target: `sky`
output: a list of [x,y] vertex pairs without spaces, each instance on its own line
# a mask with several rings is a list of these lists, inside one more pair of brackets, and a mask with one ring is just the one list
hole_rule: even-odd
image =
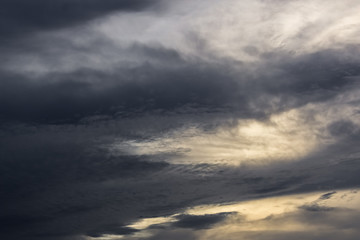
[[360,240],[360,37],[360,2],[356,0],[331,1],[313,0],[171,0],[1,0],[0,12],[0,238],[6,240],[240,240],[308,240]]

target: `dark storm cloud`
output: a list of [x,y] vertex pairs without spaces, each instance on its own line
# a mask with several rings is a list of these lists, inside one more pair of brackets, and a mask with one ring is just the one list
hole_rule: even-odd
[[[112,115],[119,114],[130,115],[137,112],[145,112],[155,110],[171,111],[186,106],[211,107],[221,107],[229,102],[228,98],[234,97],[235,92],[226,93],[226,90],[236,86],[234,82],[212,69],[203,72],[194,67],[189,66],[173,71],[160,70],[150,67],[144,67],[133,70],[121,70],[115,75],[108,75],[102,72],[91,71],[87,70],[58,76],[50,75],[36,83],[31,83],[19,76],[3,75],[4,80],[0,83],[2,92],[1,101],[2,121],[31,122],[37,123],[62,122],[73,122],[82,118],[97,114],[102,115]],[[81,79],[88,79],[92,79],[112,82],[111,86],[104,89],[98,89],[98,83],[82,82]],[[49,83],[54,78],[60,78],[60,81]],[[23,87],[18,88],[19,84]]]
[[[177,165],[159,162],[167,156],[126,156],[116,157],[104,152],[98,144],[104,143],[112,132],[126,136],[126,132],[116,129],[120,126],[132,132],[131,128],[136,129],[140,122],[132,126],[127,124],[126,119],[118,125],[57,126],[28,128],[23,127],[1,132],[0,152],[2,161],[0,179],[1,199],[3,210],[0,214],[2,224],[1,233],[3,239],[65,239],[70,236],[78,236],[82,235],[97,236],[104,234],[130,234],[136,230],[126,228],[126,225],[137,219],[158,216],[167,216],[177,213],[190,206],[236,201],[267,196],[314,191],[321,189],[340,189],[360,186],[358,175],[360,169],[359,160],[343,156],[342,153],[357,150],[359,142],[351,136],[344,140],[344,146],[337,146],[336,153],[329,151],[333,146],[319,154],[297,163],[286,163],[278,166],[249,168],[243,167],[226,167],[207,164],[197,165]],[[224,219],[222,215],[213,215],[197,216],[181,215],[174,227],[203,229]],[[301,209],[311,212],[320,212],[325,209],[310,205]],[[341,159],[336,165],[329,160],[329,156]],[[325,196],[330,197],[330,192]]]
[[[308,177],[303,175],[299,176],[291,176],[293,177],[286,176],[284,180],[282,182],[281,179],[281,173],[279,177],[278,175],[276,182],[272,183],[272,181],[269,181],[267,185],[264,187],[265,186],[260,186],[260,188],[255,190],[257,194],[273,194],[279,191],[283,191],[283,190],[298,184],[302,181],[303,181]],[[268,178],[267,182],[269,180]],[[250,183],[249,183],[250,185],[252,184]]]
[[[21,74],[5,71],[1,72],[1,99],[0,106],[2,122],[55,123],[73,123],[92,115],[128,116],[134,113],[141,113],[157,111],[171,112],[179,110],[198,111],[223,111],[232,112],[234,116],[244,118],[263,118],[270,114],[279,112],[313,102],[325,101],[341,93],[357,82],[350,76],[358,76],[360,72],[357,59],[340,60],[333,50],[298,57],[282,56],[279,60],[260,66],[256,74],[250,74],[246,68],[210,63],[198,60],[186,60],[175,50],[136,45],[132,50],[149,59],[156,60],[161,65],[148,63],[132,67],[121,66],[110,72],[101,70],[81,69],[66,73],[50,73],[34,79],[29,79]],[[333,125],[333,132],[340,127]]]
[[149,240],[166,240],[170,239],[175,240],[181,240],[185,239],[190,240],[196,240],[197,238],[193,232],[189,230],[175,230],[173,231],[168,231],[160,232],[157,234],[151,237],[147,238]]
[[355,134],[356,135],[357,130],[358,132],[358,126],[355,124],[350,120],[343,120],[332,123],[328,127],[328,129],[330,133],[334,136],[346,137],[347,136]]
[[[167,164],[147,162],[129,158],[108,159],[103,156],[93,156],[83,153],[79,148],[77,153],[70,154],[69,150],[56,150],[49,148],[44,150],[37,149],[38,153],[31,153],[30,157],[25,157],[29,153],[21,149],[22,158],[13,155],[4,155],[8,161],[2,162],[1,175],[1,203],[5,207],[1,214],[1,237],[8,239],[18,239],[22,237],[29,239],[51,239],[55,237],[62,237],[72,235],[87,235],[94,236],[104,234],[130,234],[137,230],[122,227],[122,222],[139,216],[139,210],[131,206],[130,202],[142,199],[148,195],[146,188],[152,189],[151,185],[145,182],[153,182],[151,176],[165,168]],[[131,186],[137,181],[141,185]],[[116,186],[110,183],[115,180]],[[140,187],[143,183],[148,186]],[[46,149],[45,143],[41,145]],[[109,161],[108,165],[103,161]],[[57,147],[61,148],[60,142]],[[30,147],[35,150],[36,146]],[[19,229],[23,231],[17,233]]]
[[321,206],[315,203],[314,204],[310,204],[302,206],[300,208],[307,211],[315,212],[330,211],[335,209],[331,207]]
[[[355,46],[348,46],[341,50],[324,50],[309,54],[294,56],[290,54],[278,52],[274,52],[263,54],[266,60],[264,66],[256,70],[260,73],[254,75],[255,77],[245,85],[247,90],[254,91],[254,96],[257,96],[257,100],[254,100],[256,108],[269,110],[274,112],[296,107],[311,102],[316,102],[325,101],[343,92],[345,88],[357,82],[356,77],[360,74],[359,59],[353,53],[358,52],[359,48]],[[281,99],[275,106],[271,105],[274,97]]]
[[52,1],[42,0],[35,0],[31,1],[23,0],[4,0],[1,2],[0,13],[0,40],[6,40],[7,37],[16,37],[36,31],[57,29],[64,27],[70,27],[98,17],[100,17],[115,11],[132,11],[141,10],[151,6],[157,1],[149,0],[104,0],[100,1],[96,0],[56,0]]
[[[260,240],[283,239],[317,239],[321,238],[332,239],[356,239],[360,233],[357,225],[359,218],[359,213],[355,206],[343,207],[330,207],[322,202],[329,199],[321,199],[321,195],[315,202],[307,204],[291,210],[286,210],[293,204],[298,204],[291,201],[295,199],[300,200],[301,196],[283,196],[283,204],[281,201],[274,203],[272,199],[263,199],[262,206],[258,206],[261,208],[275,204],[277,208],[284,208],[284,212],[280,213],[274,213],[265,217],[256,218],[251,211],[244,215],[241,210],[247,208],[244,206],[239,208],[235,207],[239,212],[233,214],[223,222],[217,222],[216,225],[209,228],[192,228],[190,223],[187,227],[157,229],[152,231],[153,236],[148,238],[126,237],[124,239],[166,239],[166,236],[171,238],[177,239],[185,235],[191,236],[191,239],[202,239],[206,236],[211,236],[212,239],[255,239]],[[350,202],[353,196],[349,196],[356,193],[352,191],[346,191],[346,193],[341,193],[341,203]],[[195,227],[197,222],[191,217],[190,222],[194,222]],[[171,225],[176,227],[176,222]],[[188,231],[190,227],[193,231]],[[216,216],[216,214],[210,216]]]
[[[130,234],[133,230],[123,229],[125,224],[142,216],[159,216],[173,214],[185,207],[193,205],[235,200],[240,200],[246,196],[257,195],[248,188],[255,185],[267,186],[269,180],[276,184],[276,178],[260,174],[265,180],[254,184],[238,184],[245,172],[240,171],[229,176],[227,171],[221,174],[204,178],[195,176],[190,178],[183,174],[174,174],[174,167],[162,168],[161,172],[155,167],[148,172],[144,172],[140,164],[138,170],[131,168],[134,173],[133,177],[124,178],[121,173],[127,170],[127,166],[123,165],[124,170],[118,167],[119,175],[112,174],[112,164],[106,172],[103,165],[93,177],[95,169],[91,171],[86,179],[77,179],[77,173],[86,171],[87,165],[69,166],[63,170],[65,181],[61,181],[61,174],[50,175],[58,165],[48,158],[49,175],[40,181],[36,175],[41,175],[45,169],[27,170],[15,166],[6,168],[13,173],[12,177],[19,183],[19,178],[24,180],[19,187],[16,183],[7,184],[7,188],[2,196],[7,196],[1,200],[6,211],[2,212],[1,217],[4,228],[1,234],[8,239],[17,239],[22,236],[31,239],[43,239],[36,236],[41,233],[47,235],[44,239],[52,239],[48,236],[84,235],[97,236],[104,234]],[[174,226],[184,228],[203,229],[222,220],[224,216],[182,216]],[[330,168],[318,174],[329,181],[335,177],[340,178],[344,177],[341,172],[335,176],[331,173],[334,169]],[[306,191],[316,190],[320,187],[326,188],[328,182],[324,183],[312,181],[314,185],[306,188]],[[301,187],[303,183],[299,182],[291,187],[283,190],[282,193],[291,192]],[[344,182],[345,187],[353,186],[353,182]],[[307,211],[314,211],[314,207],[306,207]],[[274,171],[270,174],[276,175],[280,172]],[[230,185],[230,179],[236,182]],[[307,169],[309,173],[312,167],[310,166]],[[317,212],[324,209],[316,208]],[[91,167],[97,169],[96,165]],[[1,178],[6,178],[7,174]],[[36,176],[27,176],[27,174]]]
[[[80,183],[88,183],[90,184],[105,181],[109,179],[120,178],[127,179],[136,177],[140,175],[144,177],[150,173],[159,171],[169,165],[161,162],[149,162],[136,156],[125,156],[119,157],[107,156],[107,153],[94,146],[89,149],[94,143],[85,139],[76,141],[72,141],[70,136],[64,137],[57,135],[53,132],[50,136],[46,136],[36,135],[32,137],[9,137],[1,141],[1,154],[3,167],[0,169],[1,173],[1,184],[2,188],[7,194],[3,196],[2,200],[11,202],[20,195],[35,194],[63,185]],[[49,130],[46,134],[50,134]]]
[[129,235],[139,231],[139,230],[127,227],[120,227],[116,225],[112,226],[104,226],[104,229],[95,229],[90,232],[86,233],[87,236],[94,237],[100,237],[105,234],[120,235]]
[[[134,66],[125,61],[117,63],[111,70],[84,66],[65,71],[59,68],[67,61],[61,60],[62,54],[81,55],[89,52],[88,58],[103,54],[102,50],[112,51],[116,48],[108,41],[96,42],[92,45],[76,47],[58,38],[44,39],[27,38],[26,34],[74,26],[116,11],[137,11],[153,6],[156,1],[118,0],[86,1],[4,0],[0,7],[0,40],[10,40],[1,49],[2,55],[1,64],[14,57],[15,70],[6,70],[3,66],[0,75],[0,185],[1,193],[0,232],[1,239],[74,239],[84,235],[96,237],[105,234],[130,235],[138,230],[126,227],[130,223],[142,218],[175,214],[190,206],[233,201],[292,193],[360,186],[358,157],[347,153],[357,153],[360,140],[359,128],[349,118],[329,124],[326,130],[335,137],[340,136],[343,141],[296,163],[286,163],[269,167],[228,167],[208,164],[186,165],[165,163],[169,155],[113,156],[102,147],[119,138],[127,140],[144,140],[163,135],[180,126],[209,122],[219,119],[246,118],[264,119],[270,115],[314,102],[324,102],[357,87],[356,80],[360,74],[358,48],[352,45],[339,50],[327,50],[297,56],[280,52],[262,54],[264,62],[255,66],[256,71],[248,70],[249,66],[225,59],[216,59],[212,62],[186,57],[176,50],[148,45],[134,44],[122,52],[141,59]],[[159,234],[151,239],[197,239],[189,229],[205,229],[224,220],[226,214],[197,216],[181,215],[172,227],[185,228]],[[25,75],[18,61],[26,53],[58,68],[45,74]],[[305,216],[325,210],[318,205],[309,205],[299,209]],[[256,48],[248,47],[244,50],[253,55],[260,55]],[[273,234],[284,239],[290,235]],[[338,161],[329,161],[335,157]]]
[[[4,210],[0,214],[0,219],[4,224],[1,233],[4,239],[65,239],[80,235],[100,236],[104,234],[131,234],[132,229],[124,229],[126,224],[143,217],[166,216],[176,213],[187,207],[202,204],[218,203],[285,194],[356,187],[360,186],[358,174],[360,167],[358,157],[348,154],[358,152],[360,138],[358,132],[354,131],[342,137],[342,143],[334,145],[296,163],[284,163],[269,167],[258,167],[251,169],[245,167],[231,168],[208,164],[194,165],[176,165],[159,162],[166,159],[167,155],[143,156],[113,156],[101,148],[102,144],[113,141],[116,136],[127,139],[139,139],[166,131],[177,126],[172,121],[176,119],[181,122],[187,118],[196,119],[192,114],[180,119],[179,113],[174,116],[130,118],[121,118],[112,123],[107,120],[100,123],[90,121],[83,125],[35,126],[15,126],[1,130],[0,157],[2,161],[0,178],[1,200]],[[194,235],[173,230],[159,235],[177,237]],[[302,209],[311,212],[327,212],[313,205]],[[191,216],[180,220],[184,226],[192,220]],[[196,219],[201,228],[208,219]]]
[[316,201],[300,206],[299,209],[312,212],[322,212],[338,210],[334,207],[331,207],[323,205],[322,202],[326,200],[331,199],[337,193],[336,191],[332,191],[332,192],[327,193],[320,196]]
[[319,199],[320,200],[325,200],[330,199],[335,193],[336,195],[336,191],[332,191],[334,192],[330,192],[322,195]]
[[204,229],[209,228],[213,225],[218,223],[224,220],[230,213],[218,213],[220,214],[216,214],[196,215],[182,215],[175,217],[179,220],[171,225],[174,227],[183,228],[200,229]]

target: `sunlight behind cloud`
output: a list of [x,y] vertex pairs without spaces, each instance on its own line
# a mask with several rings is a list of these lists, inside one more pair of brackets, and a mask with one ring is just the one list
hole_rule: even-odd
[[[342,225],[350,221],[356,220],[356,215],[360,209],[360,193],[358,189],[350,189],[345,190],[326,192],[316,192],[265,198],[226,204],[202,205],[189,208],[185,210],[181,213],[166,217],[146,218],[126,227],[134,227],[142,231],[129,236],[123,237],[130,240],[141,239],[142,236],[150,237],[156,235],[157,230],[149,227],[154,224],[159,224],[159,229],[172,231],[171,224],[180,220],[175,217],[181,214],[186,214],[186,216],[214,216],[218,214],[229,213],[225,219],[214,224],[211,228],[199,229],[195,229],[193,233],[197,239],[239,239],[239,235],[244,239],[258,239],[268,239],[265,235],[278,233],[285,234],[306,234],[317,235],[322,231],[339,231],[346,235],[353,231],[350,224],[347,229],[341,229]],[[330,216],[337,216],[337,219],[332,220]]]
[[140,230],[145,229],[153,225],[167,223],[174,221],[173,216],[169,216],[171,217],[163,217],[149,218],[145,218],[141,219],[138,221],[134,222],[134,223],[127,226],[128,227]]
[[163,154],[168,153],[173,154],[170,161],[177,163],[194,164],[203,163],[226,164],[234,165],[243,164],[262,164],[274,161],[295,160],[304,156],[320,145],[319,140],[314,131],[307,123],[301,121],[298,111],[292,110],[292,111],[271,117],[270,121],[265,122],[252,120],[239,120],[237,126],[231,128],[223,127],[218,129],[213,132],[201,132],[200,130],[192,128],[181,131],[177,131],[171,135],[149,141],[126,141],[118,143],[112,145],[111,149],[115,154],[148,155]]
[[293,161],[300,160],[310,154],[320,151],[325,147],[338,141],[342,141],[340,136],[335,135],[327,130],[332,123],[340,122],[344,119],[352,119],[353,126],[360,126],[359,109],[348,102],[359,101],[358,91],[354,90],[340,96],[328,103],[310,104],[278,114],[273,114],[267,121],[239,119],[235,126],[220,127],[212,131],[205,132],[195,127],[191,127],[174,131],[161,137],[148,140],[119,140],[107,147],[113,155],[157,155],[166,154],[166,161],[184,164],[198,164],[203,163],[233,165],[260,165],[283,161]]
[[[136,40],[142,43],[157,43],[163,46],[176,49],[185,55],[206,58],[216,55],[228,57],[243,61],[257,61],[262,58],[262,54],[275,51],[291,52],[295,54],[313,53],[322,49],[341,47],[345,44],[358,43],[358,27],[360,6],[358,1],[348,0],[339,2],[331,1],[326,4],[319,0],[313,1],[254,1],[238,1],[234,0],[214,1],[190,1],[186,0],[169,6],[168,13],[160,16],[150,14],[132,19],[133,24],[129,27],[123,19],[129,16],[122,14],[116,15],[98,22],[93,26],[99,31],[120,44]],[[212,52],[212,56],[207,56],[206,49]]]
[[360,235],[360,63],[360,0],[144,0],[3,0],[0,7],[0,181],[1,190],[0,240],[274,240],[360,240]]
[[[278,233],[290,236],[295,233],[301,235],[308,234],[315,236],[319,234],[323,231],[336,232],[342,232],[342,234],[347,235],[355,231],[349,225],[348,229],[337,229],[347,222],[356,220],[356,215],[359,211],[360,197],[358,190],[343,190],[338,192],[300,194],[250,201],[226,206],[203,206],[189,209],[187,213],[194,214],[212,214],[231,210],[236,211],[240,214],[230,217],[220,225],[207,231],[204,231],[199,234],[199,239],[237,239],[241,236],[241,239],[272,239],[266,237]],[[337,216],[337,218],[333,223],[327,212],[332,212],[333,216]],[[305,220],[308,218],[313,218],[313,220]]]

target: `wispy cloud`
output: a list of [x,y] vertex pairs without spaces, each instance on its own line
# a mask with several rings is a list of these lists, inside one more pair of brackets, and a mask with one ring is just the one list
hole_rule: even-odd
[[358,0],[333,1],[240,1],[231,0],[139,1],[84,1],[4,0],[0,10],[0,185],[3,210],[0,214],[0,237],[6,239],[52,239],[56,240],[113,239],[258,239],[358,239],[358,194],[345,189],[359,188],[360,101],[359,96],[360,62]]

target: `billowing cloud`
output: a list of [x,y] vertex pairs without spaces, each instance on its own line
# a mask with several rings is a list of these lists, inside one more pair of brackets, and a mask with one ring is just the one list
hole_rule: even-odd
[[[247,201],[240,203],[225,205],[204,205],[189,209],[185,212],[193,214],[205,214],[203,215],[192,215],[188,218],[195,223],[193,225],[194,231],[190,232],[193,239],[237,239],[240,237],[243,239],[287,239],[291,237],[295,239],[316,239],[319,237],[327,237],[331,239],[337,239],[340,235],[346,239],[355,239],[359,231],[356,224],[359,212],[357,206],[359,199],[359,195],[357,190],[344,190],[338,193],[326,193],[319,197],[319,193],[291,195],[273,198],[266,198],[259,200]],[[163,228],[153,229],[146,229],[147,233],[133,235],[124,238],[129,240],[142,239],[163,239],[163,236],[172,236],[176,238],[189,234],[188,230],[183,229],[184,225],[181,221],[173,223],[169,226],[163,223]],[[210,228],[196,228],[197,220],[214,219],[222,215],[222,220],[218,222]],[[317,210],[309,209],[304,206],[317,205]],[[331,201],[329,198],[323,199],[324,195],[331,195],[335,197]],[[231,214],[221,213],[229,210],[233,212]],[[116,239],[115,235],[112,239]]]
[[229,213],[218,213],[220,214],[208,215],[210,214],[200,215],[181,215],[176,218],[180,219],[172,225],[180,228],[187,228],[200,229],[209,228],[213,225],[224,220],[226,216]]
[[57,0],[50,3],[43,0],[28,1],[24,0],[6,0],[2,2],[0,33],[4,36],[9,36],[17,37],[26,34],[30,34],[35,31],[44,30],[51,30],[66,27],[73,26],[95,18],[100,17],[113,12],[120,11],[130,11],[143,9],[152,5],[156,1],[141,0],[143,1],[134,0],[130,1],[126,0],[116,1],[111,0],[99,1],[93,0],[87,1],[77,0],[73,1],[65,0]]
[[0,123],[0,186],[1,192],[0,239],[60,240],[233,239],[359,239],[359,176],[360,110],[359,106],[360,52],[358,38],[359,2],[351,0],[324,3],[320,1],[217,1],[213,0],[157,1],[33,1],[6,1],[2,3],[0,21]]

